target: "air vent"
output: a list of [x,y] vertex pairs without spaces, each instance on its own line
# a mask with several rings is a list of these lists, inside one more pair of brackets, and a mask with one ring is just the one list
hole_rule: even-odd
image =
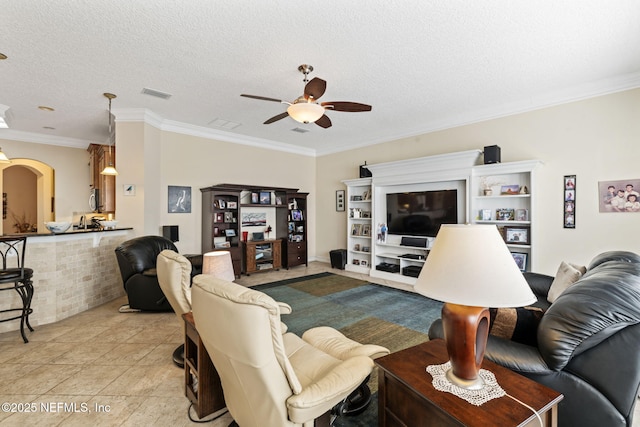
[[226,120],[218,118],[214,119],[208,123],[209,126],[218,128],[226,130],[230,130],[234,129],[239,126],[240,126],[240,123],[233,122]]
[[310,131],[307,129],[305,129],[297,127],[292,129],[291,130],[291,131],[299,133],[306,133]]
[[163,99],[169,99],[172,95],[168,93],[148,88],[143,88],[142,93],[148,95],[156,97]]

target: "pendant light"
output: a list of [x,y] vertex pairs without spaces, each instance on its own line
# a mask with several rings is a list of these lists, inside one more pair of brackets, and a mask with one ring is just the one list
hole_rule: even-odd
[[[104,96],[109,99],[109,109],[108,107],[109,115],[109,143],[108,147],[109,151],[109,159],[108,157],[109,162],[107,166],[99,173],[102,175],[116,176],[118,173],[113,164],[113,160],[111,150],[112,128],[112,124],[111,103],[112,99],[116,98],[116,95],[111,93],[103,93]],[[115,137],[112,138],[115,144]]]

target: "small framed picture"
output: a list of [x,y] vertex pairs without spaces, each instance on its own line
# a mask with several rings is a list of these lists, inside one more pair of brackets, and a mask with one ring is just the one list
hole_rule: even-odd
[[512,252],[512,255],[520,271],[524,272],[526,270],[527,260],[527,253],[524,253]]
[[480,212],[480,219],[484,221],[488,221],[492,219],[492,210],[490,209],[482,209]]
[[504,238],[506,243],[513,244],[529,244],[529,227],[504,227]]
[[528,221],[529,219],[529,214],[527,209],[516,209],[515,214],[515,220],[518,221]]
[[370,236],[371,232],[371,228],[370,224],[363,224],[362,229],[362,236]]
[[360,260],[356,259],[355,259],[351,262],[355,265],[360,265]]
[[295,209],[291,211],[291,219],[294,221],[302,221],[303,219],[303,215],[301,210],[299,210]]
[[501,187],[501,195],[515,195],[520,193],[520,186],[518,185],[504,185],[502,186]]
[[336,193],[336,211],[340,212],[345,211],[345,190],[337,190]]
[[234,221],[233,212],[224,212],[224,222],[227,223],[232,223],[236,221]]
[[496,220],[505,221],[509,221],[514,220],[515,214],[515,210],[510,208],[504,208],[500,209],[496,209]]
[[363,246],[362,249],[363,252],[370,252],[370,247],[368,246]]
[[267,204],[265,205],[271,204],[271,193],[269,192],[260,192],[259,195],[259,204]]
[[367,266],[368,264],[367,260],[361,260],[360,263],[361,266]]
[[223,223],[224,221],[224,214],[223,212],[219,212],[215,214],[215,222],[218,223]]
[[354,236],[358,236],[362,235],[362,224],[357,224],[353,223],[351,229],[351,235]]
[[355,244],[354,247],[354,251],[360,251],[360,244]]
[[259,204],[260,198],[260,196],[258,192],[252,192],[251,195],[251,203],[254,204]]
[[280,205],[284,204],[282,202],[282,197],[280,196],[276,196],[275,199],[275,203],[276,205]]
[[218,207],[221,209],[225,209],[226,207],[226,201],[222,199],[219,199],[218,202]]
[[237,209],[237,202],[233,201],[229,201],[228,203],[227,201],[227,208],[230,209]]
[[234,229],[225,229],[224,232],[226,237],[235,237],[236,235],[236,233]]
[[252,240],[255,241],[263,241],[264,239],[264,232],[253,232],[252,235]]

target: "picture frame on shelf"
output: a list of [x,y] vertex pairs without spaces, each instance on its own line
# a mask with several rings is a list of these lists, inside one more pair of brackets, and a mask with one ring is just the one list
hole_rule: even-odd
[[362,252],[370,252],[370,247],[368,246],[362,246]]
[[529,213],[528,209],[516,209],[515,212],[515,220],[518,221],[529,221]]
[[510,184],[512,185],[502,185],[501,188],[501,195],[515,195],[520,194],[520,185],[514,184]]
[[353,250],[356,251],[360,251],[361,247],[360,248],[360,244],[356,243],[357,244],[354,244]]
[[235,237],[237,235],[235,231],[235,229],[225,229],[224,232],[226,237]]
[[504,237],[505,242],[509,244],[521,244],[526,245],[530,243],[530,238],[529,233],[530,229],[527,227],[510,227],[503,227]]
[[369,265],[368,264],[367,260],[361,260],[360,263],[360,265],[365,267]]
[[341,212],[345,211],[345,190],[336,190],[336,211]]
[[293,242],[294,242],[298,243],[303,241],[303,237],[305,237],[302,235],[294,235],[293,238]]
[[224,222],[227,223],[231,223],[235,222],[234,219],[233,212],[227,211],[229,212],[224,212]]
[[512,255],[517,266],[518,266],[519,270],[523,272],[526,271],[527,260],[528,254],[526,253],[516,252],[512,252]]
[[259,204],[268,205],[272,204],[271,203],[271,193],[269,192],[260,192],[259,195]]
[[233,201],[228,201],[227,204],[227,208],[230,209],[237,209],[237,202]]
[[217,223],[223,223],[224,221],[224,213],[222,212],[218,212],[216,213],[215,214],[215,218],[214,222]]
[[255,241],[263,241],[264,239],[264,232],[253,232],[252,235],[252,240]]
[[282,201],[282,197],[280,196],[276,196],[275,199],[275,204],[278,205],[282,205],[283,203]]
[[354,236],[361,236],[362,224],[357,224],[353,223],[351,229],[351,235]]
[[227,205],[226,206],[226,201],[222,199],[220,199],[216,202],[218,202],[218,207],[221,209],[225,209]]
[[258,192],[252,192],[251,195],[251,204],[259,204],[260,198],[260,196]]
[[515,216],[515,209],[507,208],[501,208],[496,210],[496,220],[505,221],[509,221],[514,220]]
[[371,225],[369,224],[363,224],[362,229],[362,236],[367,236],[367,237],[371,235]]
[[480,219],[484,221],[490,221],[492,218],[492,210],[490,209],[482,209],[480,212]]
[[302,211],[298,209],[295,209],[291,211],[291,219],[294,221],[302,221],[303,219],[303,215]]

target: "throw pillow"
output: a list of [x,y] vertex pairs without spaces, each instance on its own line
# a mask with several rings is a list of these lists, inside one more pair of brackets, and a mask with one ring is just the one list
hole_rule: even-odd
[[542,309],[535,307],[520,307],[516,308],[490,308],[490,325],[489,334],[517,342],[533,346],[537,346],[537,331],[538,325],[544,313]]
[[579,280],[586,271],[586,267],[564,262],[564,260],[560,265],[548,293],[547,298],[548,302],[552,303],[567,289],[572,286],[575,282]]

